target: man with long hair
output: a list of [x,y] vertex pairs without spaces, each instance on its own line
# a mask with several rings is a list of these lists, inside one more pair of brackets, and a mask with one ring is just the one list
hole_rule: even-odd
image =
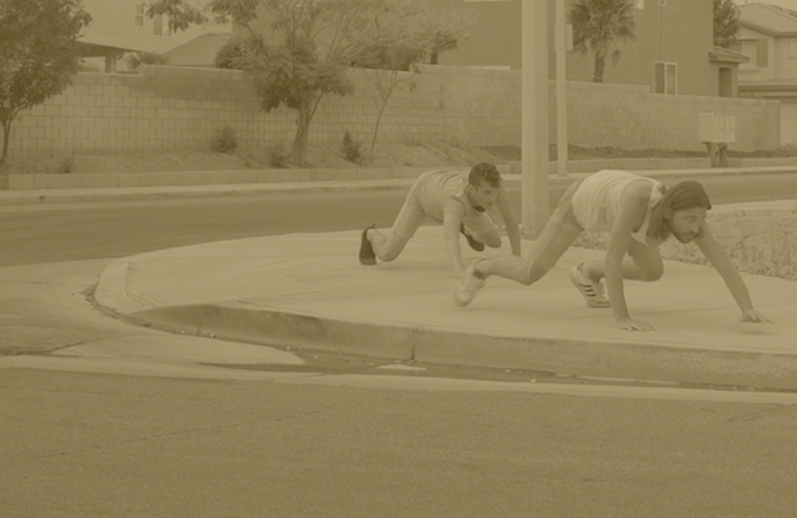
[[[469,265],[457,288],[455,300],[458,305],[466,307],[483,286],[486,278],[492,275],[508,278],[525,285],[530,285],[542,278],[555,264],[583,231],[608,231],[609,237],[605,260],[579,264],[570,271],[570,279],[590,307],[611,307],[619,328],[631,331],[651,331],[654,327],[648,323],[631,318],[625,301],[623,279],[654,281],[662,277],[665,268],[658,247],[671,236],[683,243],[694,242],[721,276],[742,312],[741,321],[758,323],[770,321],[754,309],[748,290],[743,280],[714,238],[705,220],[711,204],[703,187],[699,182],[685,181],[668,188],[655,180],[624,171],[604,170],[573,183],[564,194],[536,243],[534,256],[528,258],[504,256],[478,260]],[[602,282],[606,278],[607,300]]]
[[460,234],[464,234],[471,248],[482,252],[486,247],[499,248],[502,243],[501,234],[485,212],[495,205],[504,221],[512,251],[517,257],[521,254],[519,226],[507,198],[500,174],[495,165],[483,162],[475,165],[469,170],[437,170],[425,172],[414,182],[388,236],[371,226],[362,231],[359,258],[362,265],[375,265],[378,259],[384,262],[394,261],[426,218],[442,223],[449,260],[456,274],[461,276],[465,270],[459,242]]

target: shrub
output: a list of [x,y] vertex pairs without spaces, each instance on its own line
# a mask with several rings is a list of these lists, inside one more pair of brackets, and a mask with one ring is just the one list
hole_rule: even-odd
[[342,145],[343,156],[350,162],[354,163],[358,163],[363,159],[360,150],[361,142],[355,140],[347,128],[344,135]]
[[166,58],[164,55],[154,52],[134,52],[128,54],[125,59],[128,68],[135,71],[141,64],[152,65],[162,65],[166,64]]
[[64,155],[61,159],[58,165],[58,172],[61,174],[69,174],[73,172],[75,167],[75,160],[74,153],[71,152]]
[[268,156],[268,160],[269,166],[276,168],[283,168],[287,167],[288,163],[288,156],[284,149],[283,144],[274,144],[269,150]]
[[225,126],[225,127],[217,131],[212,142],[212,150],[216,152],[227,153],[233,153],[238,147],[234,129],[229,126]]

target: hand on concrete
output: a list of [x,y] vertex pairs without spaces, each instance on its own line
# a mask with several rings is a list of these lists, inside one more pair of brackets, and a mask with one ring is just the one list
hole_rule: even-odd
[[629,318],[623,319],[617,322],[619,328],[628,331],[641,331],[646,332],[655,330],[655,327],[649,323]]
[[773,322],[757,311],[752,309],[748,310],[743,310],[742,314],[740,317],[740,322],[745,323],[771,323]]

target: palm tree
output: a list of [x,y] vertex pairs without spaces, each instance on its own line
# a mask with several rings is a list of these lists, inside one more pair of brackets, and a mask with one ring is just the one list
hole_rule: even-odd
[[573,49],[584,54],[591,50],[595,53],[593,82],[602,83],[606,57],[613,46],[615,49],[611,54],[615,63],[619,60],[620,52],[616,47],[617,42],[631,40],[635,38],[636,23],[634,18],[635,0],[576,0],[571,7],[569,15],[573,30]]

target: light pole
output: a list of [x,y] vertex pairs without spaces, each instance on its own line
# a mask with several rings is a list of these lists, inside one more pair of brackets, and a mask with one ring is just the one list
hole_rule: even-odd
[[522,0],[522,130],[521,134],[522,166],[522,183],[521,192],[522,224],[527,238],[536,238],[548,220],[549,214],[549,189],[548,174],[549,162],[548,57],[548,0]]
[[557,172],[559,176],[567,176],[568,143],[566,72],[566,52],[572,48],[569,27],[565,22],[565,0],[556,0],[555,50],[556,54],[556,99],[557,121]]

